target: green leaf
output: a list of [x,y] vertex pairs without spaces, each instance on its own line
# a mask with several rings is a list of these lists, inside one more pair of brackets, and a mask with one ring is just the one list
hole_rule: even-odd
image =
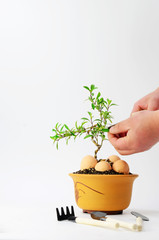
[[94,86],[96,85],[92,84],[90,87],[91,91],[95,90],[96,89],[98,88]]
[[110,104],[110,108],[112,106],[119,106],[116,104]]
[[92,102],[92,108],[94,111],[95,107],[95,106]]
[[110,118],[108,119],[111,124],[112,122],[112,120]]
[[90,91],[89,87],[85,86],[82,86],[89,91]]
[[91,137],[93,137],[93,135],[87,135],[83,138],[85,139]]
[[109,129],[107,128],[105,129],[100,130],[103,132],[109,132]]
[[88,122],[86,121],[85,121],[80,125],[82,126]]
[[79,137],[85,132],[82,131],[79,135]]
[[[99,112],[100,109],[100,106],[97,105],[96,108]],[[97,102],[97,104],[98,104],[98,103]]]
[[109,116],[109,112],[105,111],[104,113],[103,111],[103,116],[105,119]]
[[101,95],[101,93],[99,91],[96,98],[97,100]]
[[84,117],[80,119],[84,120],[89,121],[89,119]]
[[107,102],[109,106],[111,103],[113,101],[107,98]]
[[57,151],[58,149],[58,143],[57,141],[56,145]]
[[55,129],[52,129],[52,131],[57,132]]
[[97,121],[101,122],[101,119],[96,119],[93,121]]
[[101,123],[97,123],[97,126],[100,127],[101,127]]
[[78,127],[77,122],[76,120],[75,125],[75,126],[78,131]]
[[70,135],[67,139],[66,137],[66,145],[68,145],[68,142],[71,136]]
[[102,98],[100,98],[99,103],[103,103],[104,101],[104,99]]
[[64,127],[68,130],[70,131],[69,127],[65,124],[64,123]]
[[76,134],[74,137],[74,140],[76,140],[77,136]]
[[60,130],[61,133],[64,127],[64,125],[63,125]]
[[89,112],[88,113],[90,117],[91,118],[92,118],[92,114],[93,113]]
[[55,136],[50,136],[51,139],[54,140],[54,143],[57,139],[61,138],[57,135],[53,135]]
[[101,140],[106,140],[106,138],[104,134],[103,134],[99,136],[103,139]]
[[74,136],[75,136],[74,132],[70,130],[71,135]]

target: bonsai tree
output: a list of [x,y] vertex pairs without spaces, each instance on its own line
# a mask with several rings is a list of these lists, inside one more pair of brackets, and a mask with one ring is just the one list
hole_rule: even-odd
[[87,111],[87,116],[81,118],[81,122],[79,125],[76,120],[74,127],[71,128],[64,124],[57,123],[54,129],[52,129],[54,135],[49,137],[53,140],[53,143],[56,143],[56,147],[58,150],[59,141],[63,139],[65,139],[67,145],[71,138],[74,138],[74,140],[78,137],[82,136],[83,135],[85,140],[86,139],[90,139],[92,141],[96,148],[95,149],[94,156],[97,160],[97,155],[99,151],[102,147],[105,140],[109,140],[106,138],[106,134],[109,130],[109,126],[112,122],[112,118],[113,118],[111,114],[110,108],[116,104],[112,103],[112,100],[108,99],[104,99],[99,91],[95,96],[95,91],[97,88],[93,83],[90,87],[86,86],[83,87],[89,92],[88,100],[90,103],[91,107],[91,111]]

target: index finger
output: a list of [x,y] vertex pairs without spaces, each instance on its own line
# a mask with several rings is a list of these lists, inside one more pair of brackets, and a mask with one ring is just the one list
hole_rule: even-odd
[[108,133],[108,139],[112,145],[113,145],[115,149],[120,150],[127,150],[129,149],[128,138],[127,136],[122,137],[118,137],[118,136],[114,134]]

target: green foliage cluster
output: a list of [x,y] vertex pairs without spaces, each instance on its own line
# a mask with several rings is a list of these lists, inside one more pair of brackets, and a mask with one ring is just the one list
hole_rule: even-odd
[[[111,102],[113,101],[107,98],[106,100],[102,97],[100,92],[98,92],[95,96],[95,91],[97,88],[93,83],[90,87],[86,86],[83,87],[89,92],[89,95],[88,100],[90,101],[91,105],[91,113],[89,110],[87,113],[87,117],[82,117],[81,120],[81,124],[78,125],[77,121],[76,120],[75,125],[73,128],[69,128],[66,124],[63,124],[57,123],[52,131],[54,132],[54,135],[50,137],[56,145],[56,146],[58,150],[58,144],[61,139],[66,139],[66,143],[67,145],[70,139],[70,138],[74,138],[74,140],[82,135],[84,135],[84,139],[90,138],[92,142],[96,145],[96,149],[94,155],[94,156],[97,160],[97,154],[98,152],[101,148],[105,140],[109,140],[106,138],[106,134],[109,130],[107,125],[111,123],[112,123],[112,118],[110,108],[111,107],[115,105],[117,105]],[[93,116],[96,111],[97,113],[97,117]]]

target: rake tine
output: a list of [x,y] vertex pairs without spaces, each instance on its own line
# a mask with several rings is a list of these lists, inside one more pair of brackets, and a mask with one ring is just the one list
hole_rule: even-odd
[[66,208],[66,214],[68,218],[70,215],[71,215],[69,209],[67,205]]
[[63,207],[61,207],[61,217],[64,217],[65,215],[65,213]]
[[71,205],[71,215],[74,216],[75,216],[74,209],[73,205],[72,207]]
[[56,208],[57,218],[58,222],[59,221],[61,220],[59,210],[60,209]]

